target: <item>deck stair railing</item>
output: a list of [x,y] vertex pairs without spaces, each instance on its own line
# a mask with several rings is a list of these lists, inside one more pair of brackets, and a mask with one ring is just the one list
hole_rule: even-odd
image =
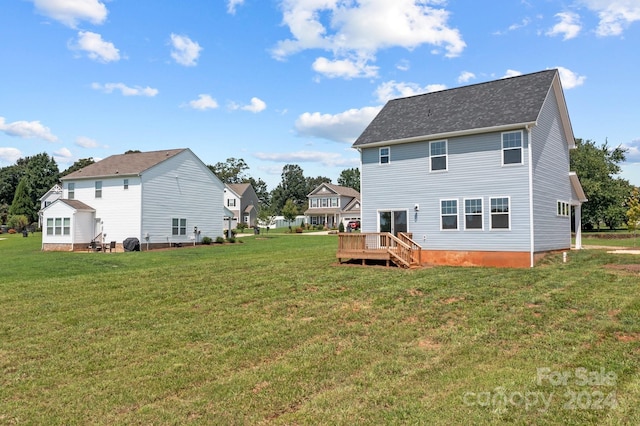
[[369,258],[379,258],[379,253],[385,253],[393,262],[399,266],[407,268],[413,268],[420,265],[421,253],[421,247],[411,239],[411,234],[401,234],[397,237],[390,233],[382,232],[384,233],[343,233],[339,234],[338,257]]

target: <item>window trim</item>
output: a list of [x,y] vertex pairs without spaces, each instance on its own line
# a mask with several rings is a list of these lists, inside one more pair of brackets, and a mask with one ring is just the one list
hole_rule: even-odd
[[[429,144],[429,169],[430,173],[440,173],[448,171],[448,140],[444,140],[430,141]],[[432,155],[432,145],[438,143],[444,143],[445,150],[445,154]],[[444,169],[433,169],[433,159],[438,158],[442,158],[440,157],[444,157],[445,161],[445,165]]]
[[[464,230],[477,231],[484,231],[484,201],[482,197],[472,197],[463,199],[464,209]],[[467,213],[467,201],[471,201],[474,200],[480,200],[480,213]],[[481,226],[478,228],[467,228],[467,216],[477,216],[480,215],[480,222]]]
[[557,203],[556,215],[557,217],[566,218],[570,218],[571,216],[571,208],[570,203],[566,202],[567,201],[558,200]]
[[129,179],[127,178],[128,179],[123,179],[123,188],[124,190],[128,190],[129,188]]
[[97,198],[102,198],[102,181],[95,181],[94,186],[95,189],[94,196],[97,200]]
[[[459,222],[459,203],[457,198],[448,198],[439,200],[440,208],[440,231],[457,231],[460,229]],[[443,206],[442,202],[453,201],[455,202],[455,214],[450,213],[446,214],[443,213]],[[443,216],[453,217],[457,218],[456,219],[456,228],[444,228],[443,223]]]
[[228,198],[227,201],[227,207],[236,207],[236,198]]
[[[380,147],[379,150],[379,164],[381,165],[388,164],[391,162],[390,155],[390,148],[391,147],[388,146],[384,147]],[[384,150],[388,151],[387,152],[384,156],[382,152]],[[383,162],[383,158],[386,158],[386,162]]]
[[[489,226],[491,231],[511,231],[511,218],[512,208],[510,196],[496,196],[494,197],[490,197],[489,201],[489,207],[490,221]],[[492,212],[492,201],[498,199],[506,199],[508,204],[507,205],[508,211],[505,213],[507,214],[508,226],[507,228],[494,228],[493,223],[493,219],[494,215],[504,215],[504,212]]]
[[75,182],[69,182],[67,186],[67,195],[68,199],[72,200],[75,199]]
[[[524,135],[522,130],[514,130],[516,131],[501,132],[501,165],[504,167],[523,165],[524,163]],[[505,141],[505,135],[513,134],[516,133],[520,134],[520,147],[508,147],[506,149],[504,145]],[[514,163],[505,163],[505,151],[511,151],[520,149],[520,162]]]
[[[185,218],[179,218],[173,217],[171,220],[171,232],[172,237],[176,237],[185,236],[187,235],[186,231],[187,227],[187,219]],[[175,224],[176,222],[177,220],[177,224]]]

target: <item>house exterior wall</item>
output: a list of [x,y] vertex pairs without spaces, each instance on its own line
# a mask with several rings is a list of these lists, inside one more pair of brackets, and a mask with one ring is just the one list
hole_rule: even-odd
[[[64,198],[69,198],[69,183],[75,183],[74,198],[96,209],[95,219],[100,219],[101,223],[95,226],[86,242],[87,244],[101,232],[106,235],[104,241],[116,241],[121,243],[124,239],[131,237],[139,238],[140,234],[141,213],[141,179],[137,176],[121,176],[117,177],[83,179],[64,182]],[[102,181],[102,196],[97,199],[95,195],[95,181]],[[128,188],[125,189],[124,180],[128,179]]]
[[[205,236],[215,239],[218,236],[222,236],[224,227],[222,205],[224,197],[224,186],[220,181],[194,154],[187,150],[170,158],[146,171],[142,176],[142,218],[138,235],[142,247],[147,243],[145,237],[148,232],[150,244],[175,243],[191,243],[195,226],[199,229],[198,242]],[[172,235],[172,218],[186,219],[186,235]]]
[[[502,141],[500,132],[457,137],[448,139],[448,171],[429,172],[429,141],[415,142],[390,146],[390,163],[379,165],[379,148],[362,148],[361,153],[362,165],[361,194],[362,232],[378,232],[379,226],[378,212],[386,210],[403,210],[408,212],[408,232],[413,233],[413,239],[427,250],[528,252],[530,248],[528,165],[529,158],[526,131],[523,130],[523,164],[502,166]],[[510,197],[510,230],[490,230],[490,199],[494,197]],[[483,205],[482,230],[465,230],[464,200],[468,198],[481,198]],[[458,207],[458,230],[441,230],[440,201],[457,199]],[[420,210],[413,209],[417,203]]]
[[572,199],[572,190],[569,175],[569,146],[563,131],[554,91],[550,90],[549,95],[546,100],[541,111],[537,126],[532,129],[533,177],[534,244],[534,252],[568,249],[571,247],[571,215],[561,216],[557,214],[557,204],[559,200],[570,204]]
[[[246,225],[252,226],[256,225],[257,217],[259,210],[259,201],[256,193],[253,187],[249,187],[242,195],[240,203],[241,211],[241,215],[238,219],[248,224]],[[245,213],[246,209],[250,206],[254,206],[249,213]],[[248,221],[244,221],[245,214],[249,214]]]
[[236,224],[242,221],[241,210],[242,203],[240,197],[235,192],[228,188],[224,188],[224,206],[234,213],[234,220],[232,228],[235,228]]

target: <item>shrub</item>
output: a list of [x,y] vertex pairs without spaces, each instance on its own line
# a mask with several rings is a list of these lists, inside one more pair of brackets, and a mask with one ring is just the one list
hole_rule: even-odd
[[8,234],[15,234],[18,232],[15,229],[11,228],[9,229],[8,230]]
[[238,223],[236,227],[237,231],[241,232],[245,230],[248,226],[247,224],[243,223]]
[[202,244],[209,245],[211,244],[212,240],[210,237],[206,236],[202,238]]
[[345,231],[344,224],[342,221],[339,224],[338,230],[341,234],[342,233]]
[[216,238],[215,243],[219,244],[223,244],[225,240],[224,241],[224,237],[220,236],[219,236],[217,237]]
[[29,222],[28,218],[24,215],[11,215],[7,220],[7,224],[10,228],[14,228],[14,230],[21,230],[27,227],[29,223]]
[[226,240],[230,243],[235,243],[236,241],[236,240],[235,236],[233,236],[229,238]]
[[295,230],[296,233],[303,233],[303,228],[301,227],[297,227]]

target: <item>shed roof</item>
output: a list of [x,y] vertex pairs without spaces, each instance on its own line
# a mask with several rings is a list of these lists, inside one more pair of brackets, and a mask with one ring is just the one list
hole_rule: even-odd
[[[352,147],[357,147],[389,141],[397,141],[423,137],[452,134],[484,129],[486,131],[506,126],[532,124],[536,122],[545,100],[555,81],[559,90],[561,110],[566,109],[557,70],[553,69],[524,75],[414,96],[390,100],[355,142]],[[566,130],[573,145],[573,135],[567,115],[563,114],[563,120],[566,116]]]
[[113,155],[95,163],[85,167],[61,178],[61,180],[67,180],[89,178],[118,176],[125,175],[138,175],[156,165],[186,150],[187,149],[176,149]]

